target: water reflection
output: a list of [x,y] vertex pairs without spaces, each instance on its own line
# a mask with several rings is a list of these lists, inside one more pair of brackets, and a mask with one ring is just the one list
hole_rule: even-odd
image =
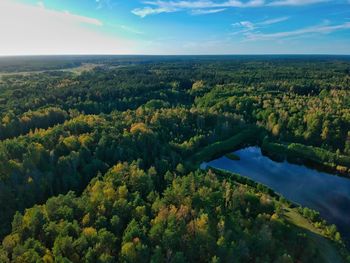
[[330,223],[336,224],[343,237],[348,241],[350,240],[350,180],[348,179],[311,169],[301,165],[297,165],[286,162],[276,162],[262,155],[260,148],[256,147],[249,147],[235,152],[240,158],[239,162],[223,157],[201,165],[201,169],[208,165],[212,167],[226,170],[243,175],[255,181],[266,185],[290,200],[299,204],[315,209]]

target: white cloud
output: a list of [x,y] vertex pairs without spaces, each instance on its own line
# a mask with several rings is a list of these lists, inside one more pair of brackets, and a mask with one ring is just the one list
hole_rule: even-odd
[[280,39],[289,37],[302,36],[308,34],[314,34],[312,33],[321,34],[328,34],[336,31],[350,29],[350,22],[347,22],[342,24],[336,25],[321,25],[303,28],[295,30],[272,33],[256,33],[250,32],[245,34],[247,40],[267,40]]
[[203,0],[200,0],[196,1],[149,1],[143,2],[146,4],[155,6],[172,8],[185,9],[190,9],[217,8],[239,7],[249,7],[260,6],[264,4],[264,0],[252,0],[245,2],[244,2],[237,0],[229,0],[221,3],[217,2]]
[[168,8],[157,8],[146,7],[142,8],[137,8],[133,10],[132,9],[132,13],[143,18],[149,15],[151,15],[163,13],[168,13],[177,11],[176,9]]
[[328,0],[276,0],[278,1],[274,1],[268,4],[270,6],[301,6],[314,4],[326,2],[330,1]]
[[267,2],[264,0],[251,0],[247,1],[239,0],[229,0],[218,2],[219,1],[203,0],[199,0],[191,1],[187,0],[177,1],[168,1],[159,0],[155,1],[148,1],[142,2],[147,6],[139,8],[132,10],[132,13],[141,17],[145,17],[149,15],[164,13],[168,13],[186,10],[191,10],[191,14],[196,13],[207,14],[214,13],[214,10],[217,10],[229,8],[250,8],[266,6],[301,6],[315,4],[329,1],[331,0],[274,0]]
[[226,8],[223,8],[219,9],[196,9],[191,11],[191,14],[194,15],[199,15],[212,14],[222,12],[226,10]]
[[189,9],[198,8],[214,8],[219,6],[211,1],[204,1],[200,0],[198,1],[148,1],[144,2],[145,4],[162,7],[175,8]]
[[249,21],[243,21],[237,22],[232,24],[233,27],[237,27],[242,29],[241,30],[231,33],[231,35],[243,34],[245,33],[254,31],[260,28],[263,28],[267,26],[285,21],[289,19],[289,17],[279,17],[277,18],[269,19],[262,21],[254,23]]
[[100,20],[93,18],[83,16],[72,14],[67,11],[61,12],[47,10],[43,10],[46,12],[52,15],[52,17],[56,17],[63,20],[70,20],[74,22],[75,21],[77,22],[89,24],[97,26],[102,26],[103,24]]
[[251,22],[249,21],[239,21],[241,22],[234,23],[233,26],[241,27],[251,30],[255,29],[255,25]]
[[[138,16],[143,17],[150,15],[164,13],[168,13],[180,11],[185,10],[191,10],[191,13],[195,13],[200,10],[201,14],[209,14],[214,12],[215,9],[217,12],[224,11],[222,9],[230,8],[234,7],[241,8],[256,7],[263,6],[266,2],[263,0],[251,0],[247,2],[243,2],[238,0],[230,0],[223,2],[219,3],[211,1],[201,0],[196,1],[147,1],[143,3],[150,6],[139,8],[132,10],[132,13]],[[212,9],[210,10],[203,10],[205,9]],[[153,5],[155,7],[149,7]]]
[[58,11],[48,9],[40,2],[35,6],[17,3],[12,0],[0,0],[0,33],[1,37],[0,46],[0,55],[49,54],[98,54],[131,53],[124,47],[130,47],[131,43],[127,41],[99,32],[99,28],[103,27],[103,22],[95,18],[88,17],[70,13],[67,11]]
[[280,17],[278,18],[270,19],[257,23],[257,25],[269,25],[282,22],[287,20],[290,18],[288,17]]

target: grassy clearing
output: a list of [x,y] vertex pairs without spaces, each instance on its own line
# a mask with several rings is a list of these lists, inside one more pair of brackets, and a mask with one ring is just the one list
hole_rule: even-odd
[[338,251],[331,241],[326,238],[321,232],[321,231],[316,228],[305,218],[295,209],[297,208],[284,207],[285,213],[285,219],[291,224],[296,226],[296,227],[304,229],[306,233],[315,246],[319,248],[321,255],[325,262],[339,263],[344,262]]
[[84,62],[81,66],[72,68],[63,69],[62,71],[66,71],[71,72],[78,75],[82,74],[83,72],[90,71],[94,69],[99,66],[101,66],[101,64],[85,63]]
[[18,76],[16,75],[27,76],[33,74],[37,74],[41,73],[50,72],[60,71],[65,72],[71,72],[71,73],[79,75],[83,73],[83,72],[90,71],[97,67],[97,66],[101,66],[103,64],[84,63],[83,62],[80,66],[76,67],[59,69],[40,70],[36,71],[31,71],[11,72],[1,72],[0,70],[0,79],[4,76]]

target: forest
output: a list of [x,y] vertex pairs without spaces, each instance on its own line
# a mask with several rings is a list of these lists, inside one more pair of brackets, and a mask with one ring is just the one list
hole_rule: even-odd
[[[350,262],[349,246],[335,226],[323,220],[317,212],[307,208],[298,207],[266,187],[236,175],[213,169],[200,170],[200,163],[249,145],[259,145],[265,154],[274,160],[305,164],[337,176],[350,177],[350,56],[155,56],[64,56],[56,57],[0,58],[0,262],[65,262],[303,262]],[[290,218],[296,218],[311,226],[318,234],[302,227]]]

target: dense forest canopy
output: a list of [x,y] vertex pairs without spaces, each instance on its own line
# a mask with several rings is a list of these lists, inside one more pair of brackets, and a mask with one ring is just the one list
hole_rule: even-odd
[[290,214],[307,221],[323,235],[319,237],[329,248],[336,251],[331,260],[341,261],[350,260],[343,240],[335,226],[330,226],[314,211],[307,209],[297,209],[287,201],[260,185],[217,171],[199,171],[199,163],[246,145],[259,145],[270,158],[302,163],[345,176],[350,176],[350,58],[338,56],[212,56],[195,57],[119,56],[87,56],[89,57],[0,58],[0,236],[3,240],[0,249],[0,262],[329,262],[330,257],[321,251],[325,248],[315,241],[315,237],[289,219]]

